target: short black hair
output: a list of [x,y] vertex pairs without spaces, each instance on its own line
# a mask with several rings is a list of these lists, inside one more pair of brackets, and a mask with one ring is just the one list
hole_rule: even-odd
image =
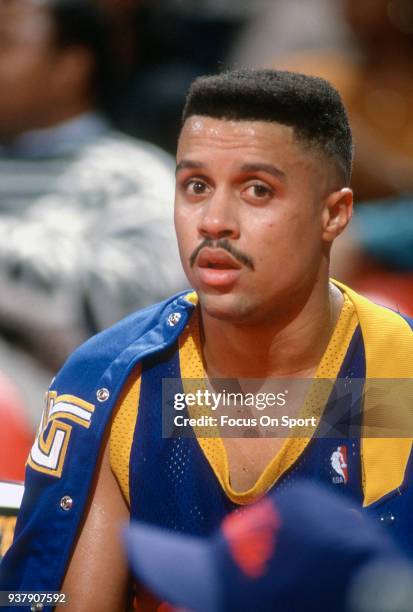
[[55,44],[62,49],[72,46],[78,46],[86,48],[93,57],[94,67],[90,85],[92,91],[95,95],[99,107],[103,110],[109,108],[116,91],[119,67],[116,65],[112,42],[112,28],[108,13],[94,0],[42,0],[41,5],[45,8],[51,19],[55,30]]
[[353,152],[352,136],[347,114],[340,96],[336,89],[324,79],[293,72],[267,70],[231,70],[216,75],[199,77],[192,83],[187,96],[182,118],[183,124],[188,117],[195,115],[207,116],[220,119],[276,122],[293,127],[296,136],[308,144],[315,146],[336,162],[345,184],[350,184]]

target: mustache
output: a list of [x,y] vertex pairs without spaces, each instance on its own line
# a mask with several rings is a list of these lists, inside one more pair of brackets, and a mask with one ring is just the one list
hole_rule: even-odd
[[243,252],[235,248],[228,239],[224,238],[223,239],[213,240],[209,238],[205,238],[196,248],[191,255],[189,259],[190,265],[192,268],[195,263],[197,257],[199,253],[202,249],[206,247],[213,248],[219,248],[224,250],[231,254],[238,262],[252,270],[256,269],[255,268],[254,263],[251,257]]

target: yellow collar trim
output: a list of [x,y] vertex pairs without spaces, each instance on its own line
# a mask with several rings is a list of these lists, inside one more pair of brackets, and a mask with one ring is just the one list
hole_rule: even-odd
[[[295,437],[287,438],[278,452],[264,469],[255,483],[250,489],[240,492],[233,489],[230,483],[229,465],[226,450],[222,439],[217,430],[212,438],[210,427],[203,435],[202,428],[196,429],[197,440],[204,454],[228,498],[239,504],[248,504],[265,494],[274,484],[300,457],[311,440],[311,437]],[[358,322],[351,301],[345,297],[344,305],[335,329],[317,370],[316,377],[320,378],[335,379],[339,370]],[[206,378],[203,365],[199,326],[199,315],[196,310],[180,340],[180,361],[181,373],[186,393],[195,392]],[[310,389],[303,408],[302,416],[320,416],[328,399],[329,387],[325,385],[323,397],[320,396],[320,386],[315,386]],[[191,416],[199,416],[202,412],[195,414],[195,409],[191,409]],[[190,379],[197,379],[192,386]]]

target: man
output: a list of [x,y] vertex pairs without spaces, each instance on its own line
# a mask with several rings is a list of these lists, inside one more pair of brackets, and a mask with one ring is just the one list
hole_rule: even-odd
[[[231,72],[196,80],[188,94],[177,152],[175,222],[183,268],[196,292],[185,293],[139,313],[92,339],[71,357],[50,388],[42,426],[29,458],[26,488],[14,544],[3,564],[4,584],[13,589],[65,590],[75,610],[121,610],[128,578],[119,540],[119,525],[130,517],[193,535],[208,535],[231,510],[256,500],[273,487],[285,487],[299,476],[324,482],[391,525],[395,539],[412,546],[405,515],[412,488],[403,489],[411,447],[411,439],[360,439],[359,406],[350,399],[344,402],[309,396],[308,413],[313,418],[342,412],[335,437],[261,437],[185,437],[163,438],[163,415],[171,411],[162,397],[162,380],[173,379],[184,392],[192,379],[255,379],[288,378],[293,384],[300,378],[350,379],[411,377],[413,343],[410,322],[329,281],[328,267],[331,244],[351,220],[352,193],[349,187],[352,155],[351,132],[338,93],[323,80],[284,71]],[[334,481],[330,458],[340,445],[347,464],[347,480]]]
[[[173,191],[172,160],[162,151],[145,142],[133,140],[116,132],[108,121],[108,107],[117,95],[120,67],[116,64],[111,46],[110,21],[95,2],[80,0],[9,0],[0,3],[0,327],[6,336],[32,353],[54,372],[75,347],[90,336],[136,309],[162,299],[185,286],[180,266],[172,222],[171,198]],[[15,369],[10,367],[10,359],[4,359],[3,367],[15,378]],[[158,268],[156,280],[150,270],[149,261],[155,260]]]

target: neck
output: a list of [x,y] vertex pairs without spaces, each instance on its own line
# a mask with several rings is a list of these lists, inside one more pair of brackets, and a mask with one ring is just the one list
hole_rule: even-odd
[[244,324],[234,324],[213,318],[201,310],[204,339],[203,344],[203,352],[207,373],[210,378],[265,378],[287,376],[300,377],[310,377],[314,374],[327,346],[339,316],[343,302],[343,297],[340,291],[330,283],[326,284],[311,294],[295,316],[282,318],[279,313],[271,320],[252,325]]
[[69,102],[63,106],[57,106],[41,116],[38,116],[31,120],[31,122],[23,125],[23,122],[18,129],[14,129],[9,132],[6,130],[2,131],[0,138],[4,144],[12,144],[17,139],[26,133],[55,127],[67,121],[69,121],[89,112],[96,111],[96,105],[89,100],[81,100]]
[[70,102],[65,106],[63,105],[54,112],[49,113],[43,125],[38,127],[41,127],[47,128],[68,121],[86,113],[97,110],[95,106],[90,100],[82,99],[84,100],[77,100]]

